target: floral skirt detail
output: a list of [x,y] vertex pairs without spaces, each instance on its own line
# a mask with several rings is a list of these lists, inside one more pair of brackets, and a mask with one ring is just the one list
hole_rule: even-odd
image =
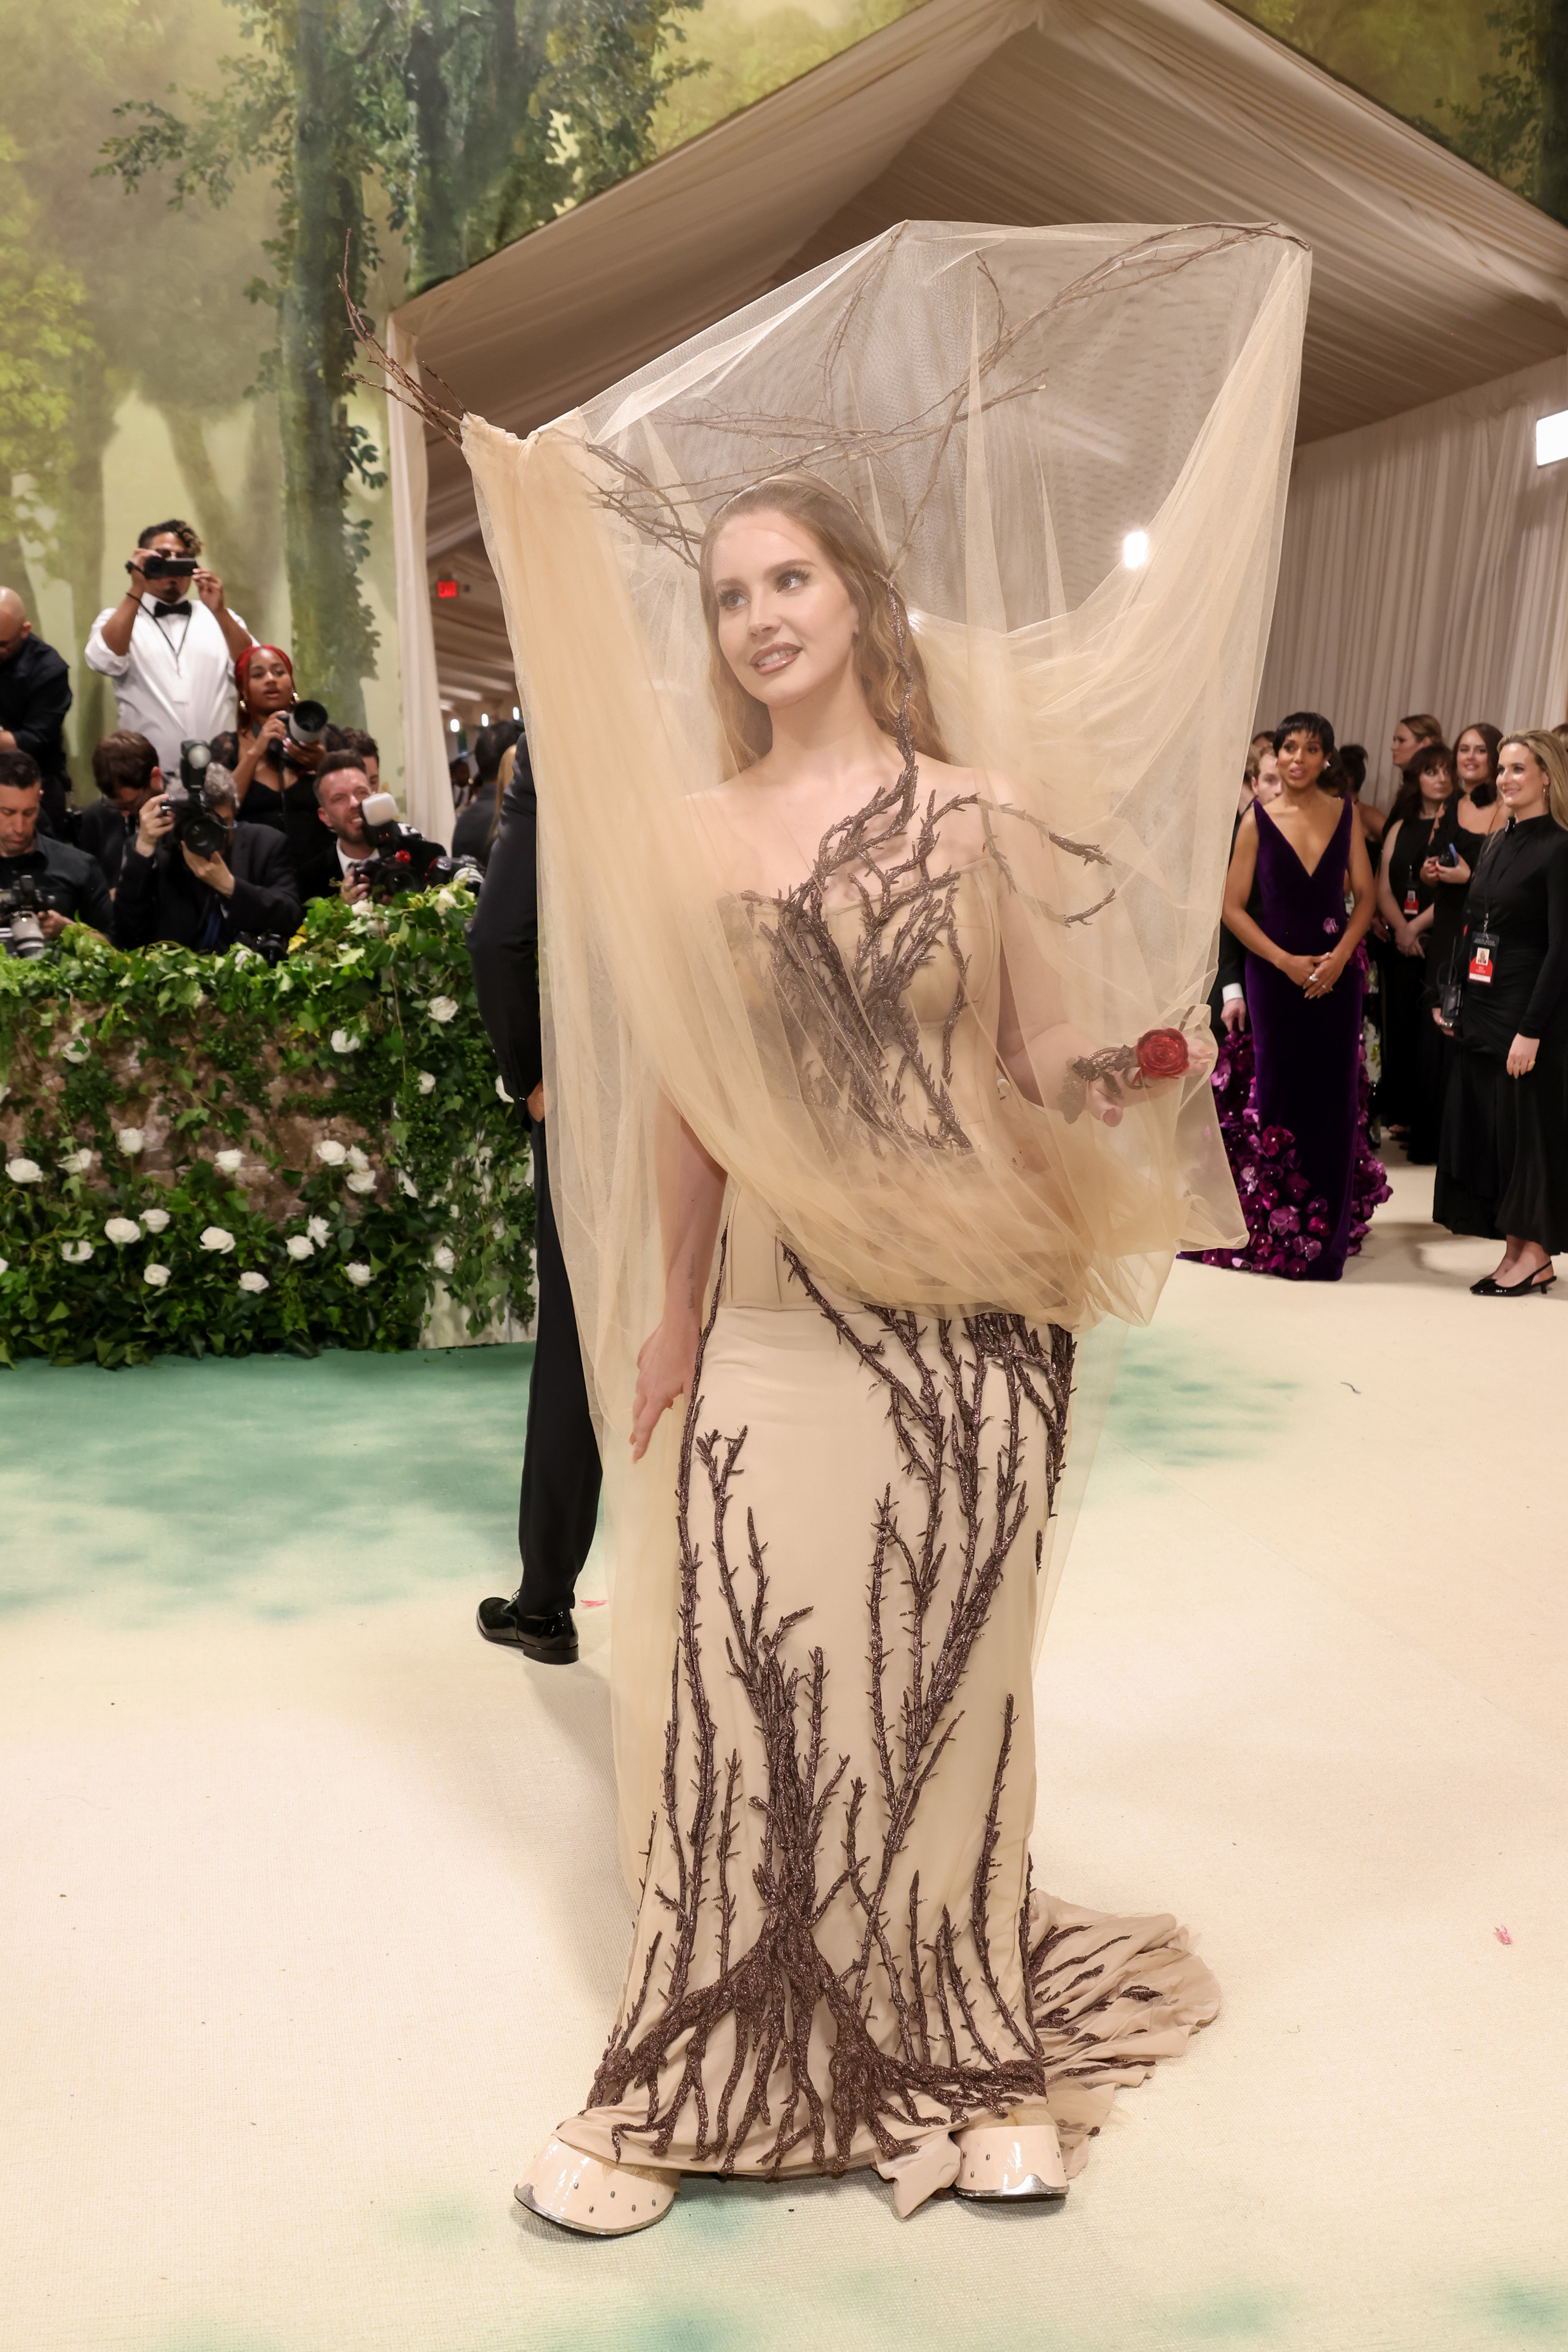
[[[1212,1077],[1221,1133],[1249,1235],[1245,1247],[1215,1249],[1199,1254],[1204,1264],[1301,1280],[1313,1277],[1333,1230],[1333,1206],[1304,1171],[1296,1137],[1284,1126],[1261,1124],[1257,1108],[1253,1041],[1249,1029],[1228,1034]],[[1346,1255],[1358,1255],[1375,1207],[1391,1197],[1385,1168],[1373,1152],[1369,1138],[1370,1087],[1364,1039],[1358,1083],[1358,1114],[1350,1173],[1350,1216]]]
[[789,1307],[719,1304],[706,1333],[685,1427],[677,1490],[680,1611],[671,1676],[663,1781],[621,2007],[585,2110],[559,2127],[568,2143],[609,2160],[769,2177],[877,2165],[905,2210],[955,2177],[954,2130],[986,2118],[1055,2119],[1072,2170],[1120,2085],[1136,2082],[1218,2011],[1215,1983],[1171,1916],[1113,1919],[1052,1901],[1031,1887],[1029,1842],[1037,1807],[1030,1656],[1047,1524],[1063,1456],[1073,1357],[1070,1335],[999,1313],[944,1321],[833,1303],[791,1257]]

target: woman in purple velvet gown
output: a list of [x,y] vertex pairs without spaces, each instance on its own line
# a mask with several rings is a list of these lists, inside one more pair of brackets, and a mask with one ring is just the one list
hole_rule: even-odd
[[1207,1262],[1312,1280],[1337,1280],[1387,1187],[1367,1138],[1362,1018],[1366,961],[1362,942],[1375,910],[1375,888],[1364,839],[1335,762],[1333,729],[1320,713],[1296,713],[1283,722],[1275,736],[1282,790],[1270,808],[1255,804],[1241,820],[1227,883],[1224,919],[1247,950],[1245,982],[1250,1032],[1233,1036],[1214,1076],[1222,1125],[1250,1234],[1247,1249],[1206,1252]]

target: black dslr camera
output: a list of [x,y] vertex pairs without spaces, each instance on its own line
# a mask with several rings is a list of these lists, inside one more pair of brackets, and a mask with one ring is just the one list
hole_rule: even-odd
[[307,749],[321,744],[329,723],[326,707],[313,700],[298,700],[284,712],[286,740],[269,740],[264,752],[265,761],[280,772],[286,764],[288,745]]
[[32,875],[20,875],[10,885],[0,883],[0,950],[13,958],[33,960],[43,956],[47,947],[40,918],[50,907],[49,898]]
[[[189,580],[198,569],[197,559],[186,556],[172,556],[160,552],[143,554],[136,566],[146,580]],[[128,561],[125,568],[129,573],[134,568]]]
[[370,795],[361,805],[361,821],[374,854],[356,869],[368,885],[371,898],[383,901],[403,892],[431,888],[469,871],[479,871],[471,858],[452,859],[438,844],[428,841],[418,829],[399,820],[392,794],[382,793]]
[[179,782],[165,784],[163,799],[174,817],[172,839],[196,856],[211,857],[227,847],[228,829],[220,820],[206,794],[207,775],[214,761],[211,745],[204,741],[187,739],[182,742]]

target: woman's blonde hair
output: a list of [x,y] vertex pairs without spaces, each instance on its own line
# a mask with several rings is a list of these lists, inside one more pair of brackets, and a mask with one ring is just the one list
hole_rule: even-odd
[[709,521],[698,560],[702,603],[709,635],[711,690],[737,769],[751,766],[772,747],[772,723],[767,706],[745,689],[719,646],[719,606],[713,579],[712,551],[723,527],[743,515],[779,513],[799,523],[811,534],[852,600],[858,619],[854,666],[872,717],[882,732],[899,740],[901,713],[906,713],[908,742],[900,746],[944,761],[948,757],[931,702],[929,688],[905,607],[874,538],[852,501],[813,475],[787,473],[768,478],[728,500]]
[[1512,742],[1528,749],[1547,777],[1547,809],[1556,824],[1568,831],[1568,748],[1554,730],[1534,729],[1505,732],[1498,748],[1497,758],[1500,763],[1502,751]]

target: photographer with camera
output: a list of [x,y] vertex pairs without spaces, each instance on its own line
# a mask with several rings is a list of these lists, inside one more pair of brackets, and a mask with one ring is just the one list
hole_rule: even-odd
[[198,952],[222,953],[243,940],[275,935],[286,940],[298,927],[301,912],[298,890],[286,841],[276,828],[237,821],[233,777],[212,760],[208,743],[192,740],[183,744],[179,787],[171,785],[141,809],[134,842],[127,853],[114,904],[114,940],[122,949],[171,940]]
[[0,750],[0,929],[7,933],[11,953],[28,951],[15,945],[15,916],[23,914],[36,952],[58,937],[68,920],[80,920],[108,936],[114,918],[109,889],[98,865],[85,850],[39,833],[42,781],[37,762],[24,750]]
[[479,875],[472,861],[449,857],[441,846],[400,820],[392,796],[373,787],[359,751],[330,752],[323,761],[315,784],[319,821],[334,839],[300,866],[301,891],[306,899],[339,895],[352,905],[369,897],[383,901],[402,892],[434,887],[465,871],[476,885]]
[[248,627],[226,607],[223,581],[198,562],[203,542],[189,522],[173,520],[144,530],[126,567],[131,584],[120,603],[97,616],[85,651],[88,666],[115,681],[120,729],[142,733],[153,743],[165,776],[177,772],[183,740],[206,740],[233,724],[235,694],[234,668],[252,641]]
[[76,821],[76,844],[97,861],[112,892],[118,883],[124,857],[145,803],[163,789],[155,749],[143,735],[119,730],[101,739],[91,755],[94,776],[100,797],[80,813]]

